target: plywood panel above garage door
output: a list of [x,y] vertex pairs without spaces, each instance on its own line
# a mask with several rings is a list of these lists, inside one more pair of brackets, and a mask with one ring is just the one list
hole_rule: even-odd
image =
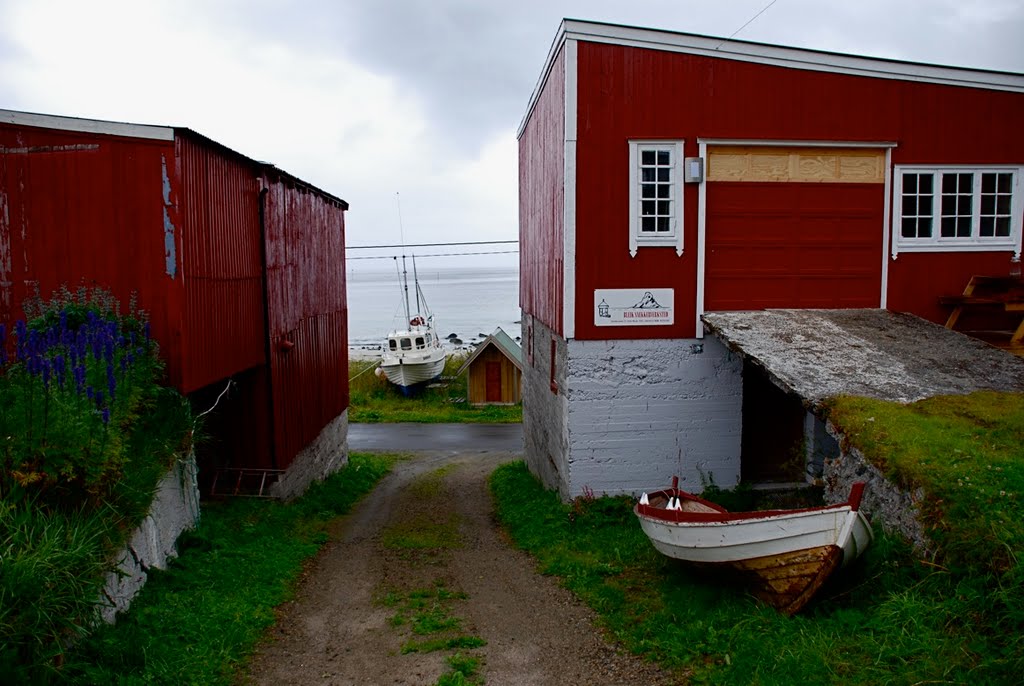
[[884,183],[885,171],[885,155],[884,150],[849,148],[734,146],[722,146],[709,149],[707,181],[756,182],[866,183]]

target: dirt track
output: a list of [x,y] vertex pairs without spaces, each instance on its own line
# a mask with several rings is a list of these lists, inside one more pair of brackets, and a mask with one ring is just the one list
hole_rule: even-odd
[[[307,572],[295,600],[281,609],[279,622],[258,650],[246,684],[432,684],[450,669],[445,659],[456,653],[481,659],[477,678],[493,686],[599,684],[669,684],[677,682],[654,667],[607,643],[593,626],[593,614],[552,579],[537,574],[532,559],[509,545],[494,523],[486,478],[497,465],[516,456],[505,453],[423,453],[401,464],[334,530],[331,541]],[[428,594],[440,617],[458,624],[433,636],[473,637],[487,642],[483,647],[402,653],[403,646],[432,637],[415,634],[408,604]],[[448,521],[456,539],[438,547],[405,549],[394,544],[396,533],[434,527],[443,532]],[[414,487],[427,480],[437,486],[431,491]]]

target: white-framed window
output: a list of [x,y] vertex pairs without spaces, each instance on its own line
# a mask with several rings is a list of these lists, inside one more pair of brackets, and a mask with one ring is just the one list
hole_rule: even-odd
[[682,255],[683,237],[683,180],[682,176],[683,154],[683,140],[629,140],[630,185],[629,198],[630,207],[629,248],[631,256],[635,256],[639,247],[667,246],[675,247],[678,255]]
[[894,182],[894,255],[899,251],[972,251],[1011,250],[1019,256],[1021,248],[1021,224],[1024,211],[1024,195],[1021,188],[1022,168],[998,165],[970,167],[905,165],[895,167]]

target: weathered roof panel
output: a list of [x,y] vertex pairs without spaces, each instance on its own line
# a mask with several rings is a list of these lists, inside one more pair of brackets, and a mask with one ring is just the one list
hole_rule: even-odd
[[965,394],[980,390],[1024,392],[1024,359],[912,315],[877,309],[817,310],[779,310],[706,313],[702,318],[707,328],[732,350],[762,368],[781,389],[798,394],[812,407],[835,395],[857,395],[899,402],[911,402],[936,395]]

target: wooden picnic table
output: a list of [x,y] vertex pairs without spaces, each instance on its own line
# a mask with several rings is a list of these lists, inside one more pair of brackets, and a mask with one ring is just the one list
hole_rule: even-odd
[[960,295],[943,296],[939,298],[940,304],[953,307],[945,325],[947,329],[955,329],[963,315],[976,312],[1002,314],[1002,321],[1009,323],[1009,329],[1005,331],[982,330],[962,330],[969,335],[974,335],[1017,355],[1024,356],[1024,281],[1018,276],[996,276],[974,275],[970,280]]

